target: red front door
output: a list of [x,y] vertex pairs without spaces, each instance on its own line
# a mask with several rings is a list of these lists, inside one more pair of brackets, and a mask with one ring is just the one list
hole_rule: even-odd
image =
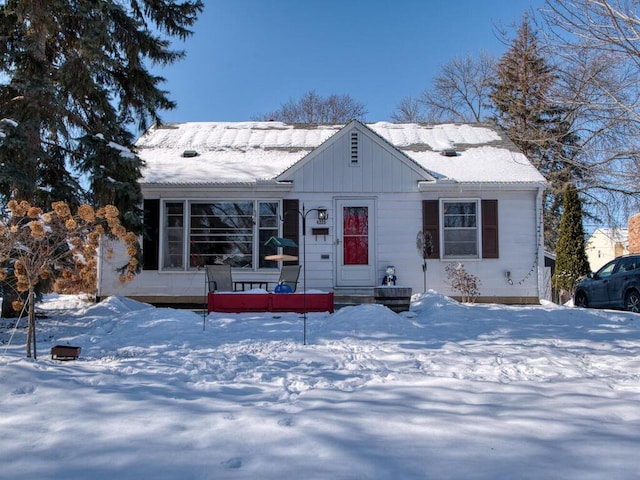
[[336,209],[339,215],[338,221],[337,244],[337,277],[336,282],[337,286],[375,286],[375,267],[373,246],[375,239],[374,235],[375,228],[374,203],[373,199],[355,200],[338,200]]

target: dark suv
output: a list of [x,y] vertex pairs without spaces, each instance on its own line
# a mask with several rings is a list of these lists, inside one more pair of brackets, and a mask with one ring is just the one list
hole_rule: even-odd
[[625,255],[617,258],[607,263],[595,273],[591,273],[578,283],[574,291],[574,305],[580,307],[593,307],[623,309],[636,313],[640,312],[640,255]]

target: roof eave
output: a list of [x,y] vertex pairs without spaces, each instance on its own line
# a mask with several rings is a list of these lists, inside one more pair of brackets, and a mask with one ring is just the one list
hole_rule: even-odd
[[445,178],[434,181],[422,181],[418,182],[418,191],[423,192],[447,188],[453,186],[457,188],[463,187],[467,191],[472,191],[488,189],[497,190],[535,190],[546,186],[546,182],[530,181],[532,182],[500,181],[493,182],[471,181],[459,181],[449,178]]
[[193,191],[204,191],[209,192],[213,191],[220,192],[228,191],[261,192],[287,192],[291,190],[293,186],[290,182],[282,182],[274,180],[255,180],[257,181],[229,182],[141,182],[141,186],[142,190],[147,192],[160,191],[166,191],[166,187],[179,188],[188,188]]

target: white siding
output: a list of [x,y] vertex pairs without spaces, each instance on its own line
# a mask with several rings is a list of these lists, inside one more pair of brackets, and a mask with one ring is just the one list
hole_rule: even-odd
[[[328,142],[312,153],[289,172],[285,173],[281,178],[293,182],[295,192],[321,192],[325,193],[342,192],[349,194],[398,192],[417,192],[418,181],[429,179],[428,175],[416,164],[368,130],[357,129],[355,124],[350,130],[346,129],[337,134]],[[357,165],[352,165],[350,135],[351,130],[357,130],[359,137],[359,161]]]
[[[377,221],[375,258],[377,271],[377,285],[381,282],[387,265],[395,265],[398,284],[411,287],[415,293],[423,291],[424,280],[421,257],[416,246],[416,236],[422,228],[422,200],[442,198],[481,198],[498,200],[500,254],[498,259],[468,260],[463,262],[466,270],[480,278],[480,295],[495,297],[538,297],[538,266],[536,262],[540,239],[536,229],[536,196],[534,191],[486,191],[473,193],[456,191],[429,192],[429,194],[376,194]],[[334,195],[306,194],[296,196],[308,210],[322,206],[328,207],[329,221],[323,227],[329,227],[329,235],[316,237],[311,234],[311,229],[318,226],[315,211],[307,214],[307,236],[300,236],[300,262],[306,256],[306,288],[328,291],[334,288],[336,249],[342,246],[335,243],[336,217]],[[122,264],[121,260],[115,259],[109,262],[103,259],[100,273],[102,284],[100,295],[169,296],[204,296],[204,272],[143,272],[131,283],[123,285],[118,282],[115,267]],[[457,295],[448,287],[445,269],[450,261],[429,258],[426,282],[427,289],[433,289],[448,295]],[[277,279],[277,271],[269,274],[234,271],[234,280],[261,277],[274,283]],[[304,285],[304,268],[300,278],[299,289]],[[505,274],[510,271],[513,284],[509,284]]]
[[[482,296],[500,297],[538,297],[538,272],[537,257],[540,239],[536,229],[536,192],[508,191],[480,193],[440,192],[429,198],[466,198],[497,199],[499,216],[499,258],[462,261],[466,270],[481,280],[480,292]],[[421,200],[426,198],[415,195],[381,195],[378,204],[378,275],[381,282],[387,264],[395,265],[399,284],[412,287],[414,292],[422,292],[424,287],[424,277],[422,269],[422,259],[416,245],[417,234],[422,228]],[[447,284],[445,268],[452,260],[428,259],[427,265],[426,289],[433,289],[448,295],[457,295]],[[510,271],[513,284],[509,284],[505,274]]]

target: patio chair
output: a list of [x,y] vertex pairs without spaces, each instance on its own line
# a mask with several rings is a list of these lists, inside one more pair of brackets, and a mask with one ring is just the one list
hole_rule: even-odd
[[205,265],[208,292],[221,291],[234,291],[231,270],[231,266],[226,264],[216,264],[212,265]]
[[291,287],[293,293],[296,291],[298,280],[301,269],[301,265],[283,265],[280,272],[280,277],[277,283],[283,283]]

